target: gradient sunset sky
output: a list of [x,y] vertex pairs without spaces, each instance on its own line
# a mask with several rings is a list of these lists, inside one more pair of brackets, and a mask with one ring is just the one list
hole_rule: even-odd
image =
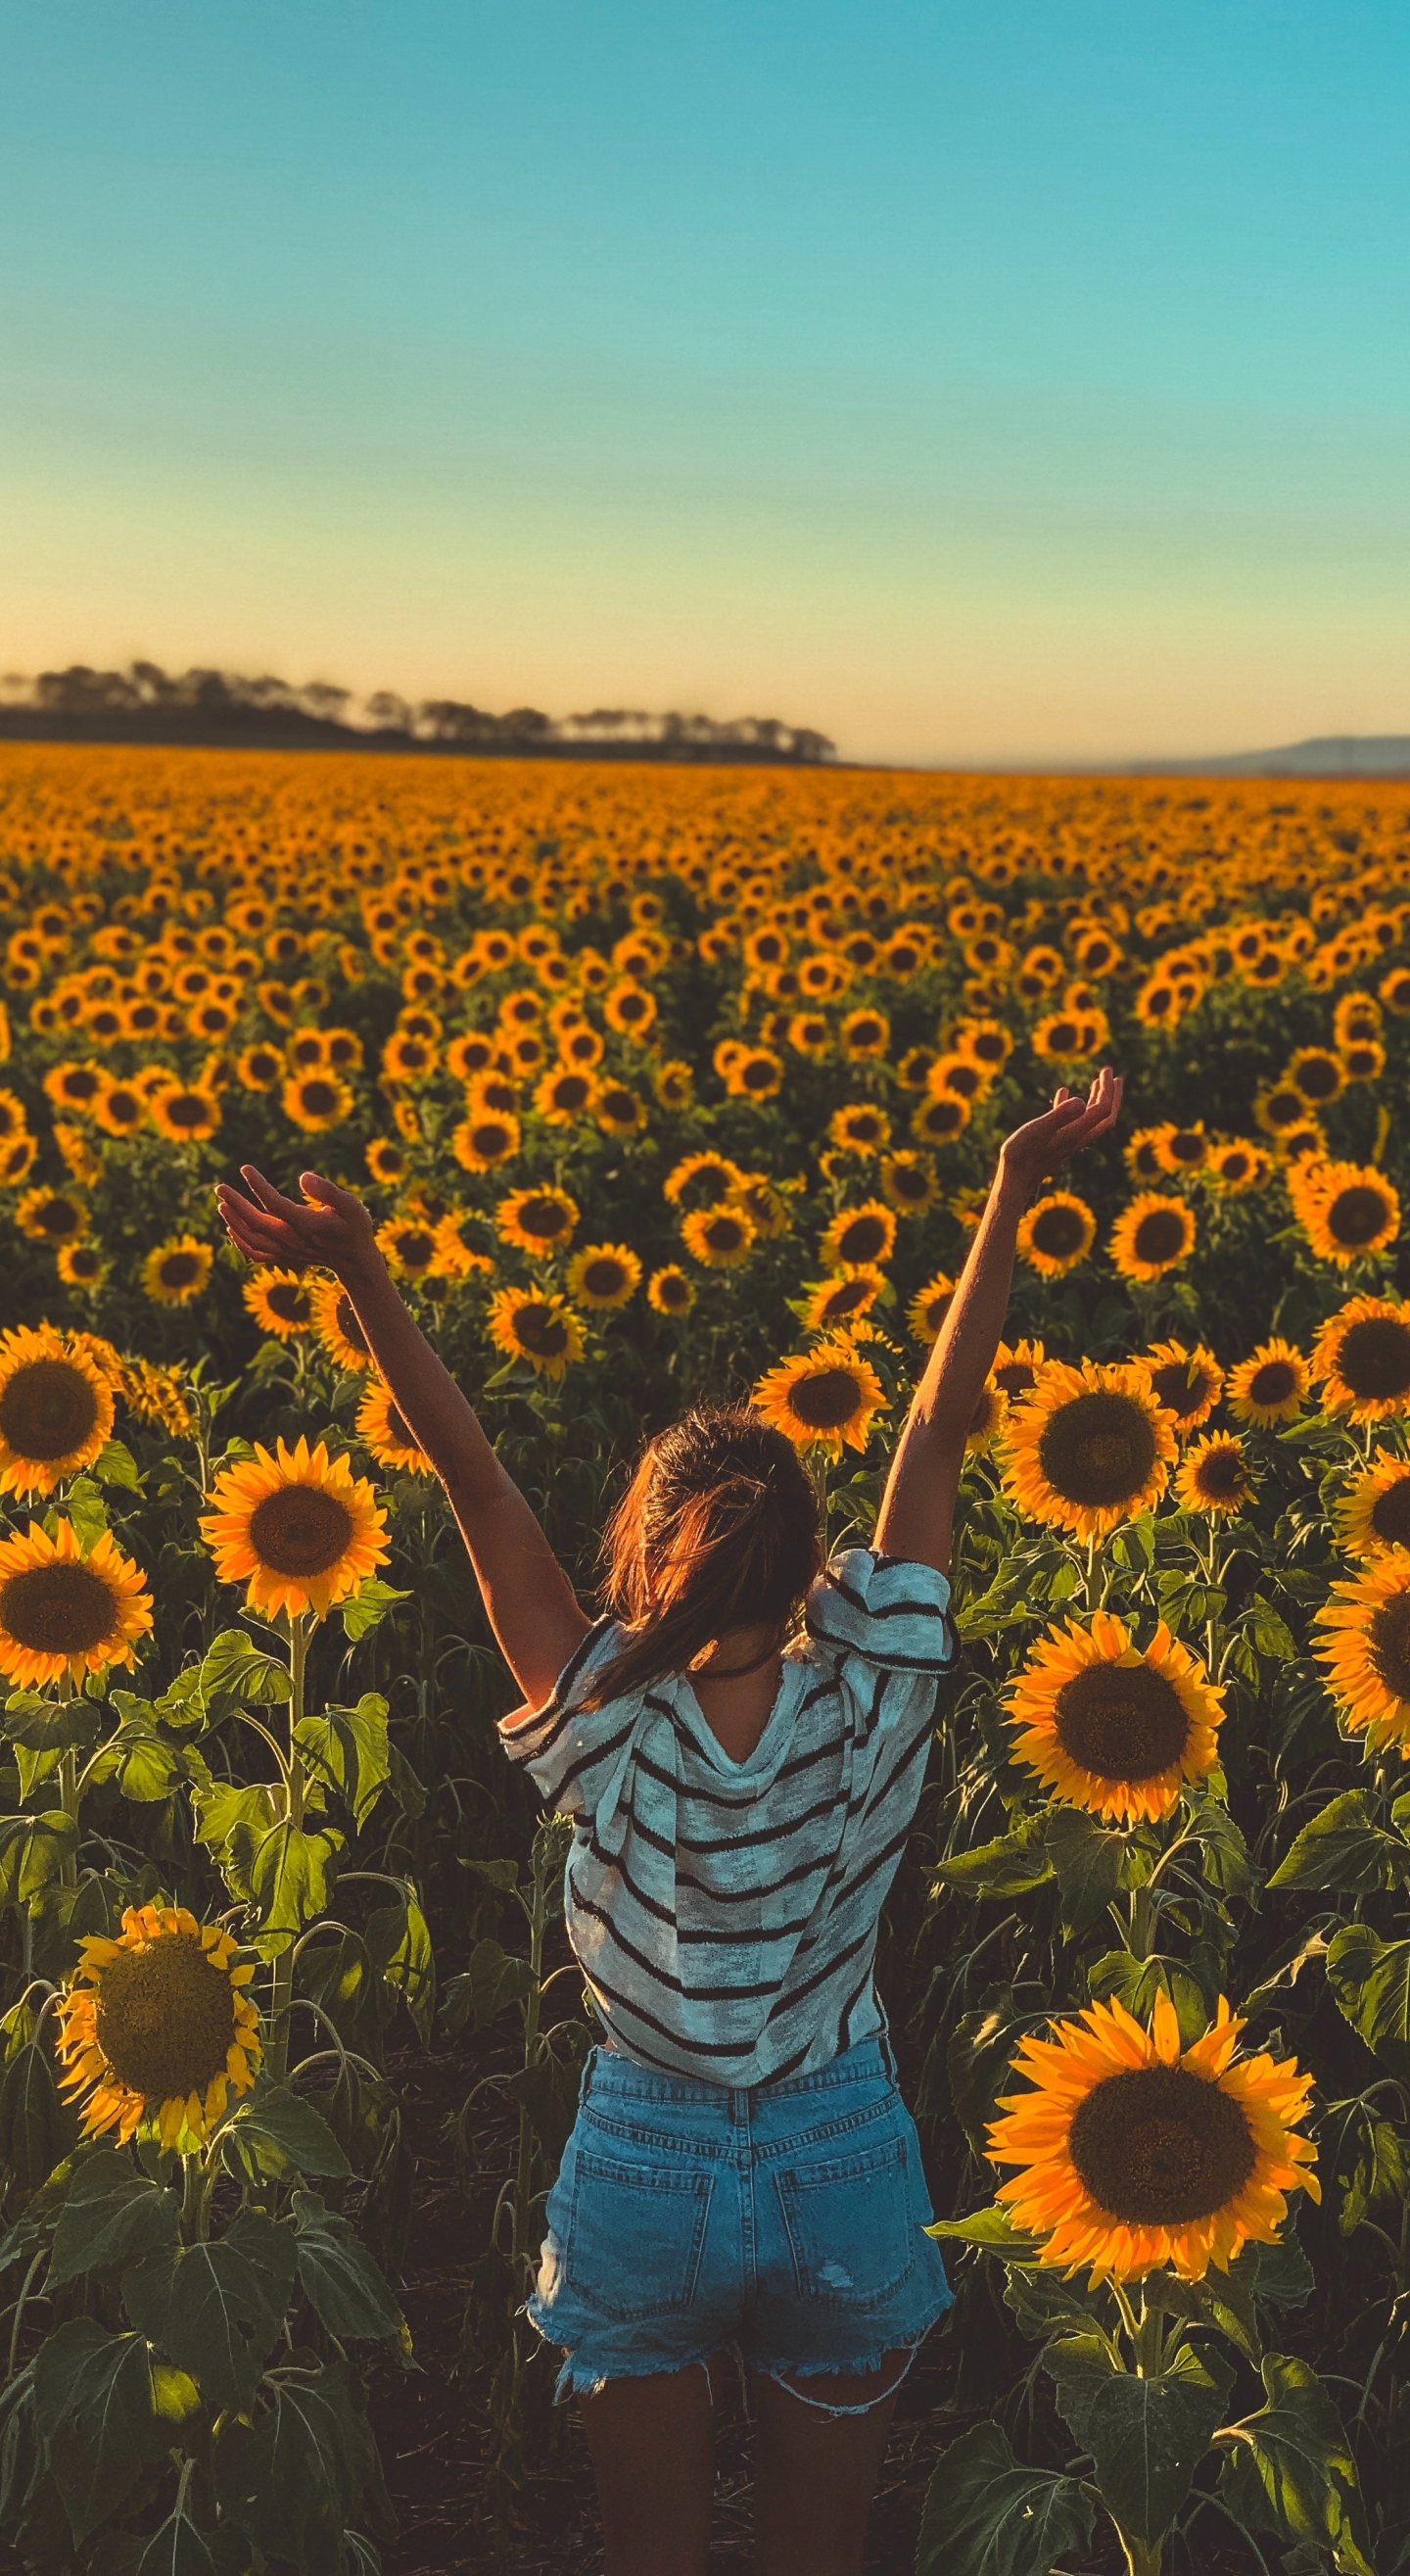
[[954,763],[1218,752],[1332,732],[1410,732],[1410,15],[1402,0],[749,0],[395,0],[221,0],[7,0],[0,6],[3,403],[0,407],[0,669],[150,656],[566,712],[607,704],[772,715],[821,727],[852,757]]

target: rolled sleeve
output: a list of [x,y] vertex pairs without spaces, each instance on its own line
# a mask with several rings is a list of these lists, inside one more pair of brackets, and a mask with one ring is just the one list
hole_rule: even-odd
[[811,1591],[805,1613],[809,1636],[820,1647],[858,1656],[880,1671],[938,1675],[955,1662],[958,1644],[950,1611],[950,1586],[940,1570],[921,1562],[882,1556],[872,1549],[849,1549],[833,1560]]

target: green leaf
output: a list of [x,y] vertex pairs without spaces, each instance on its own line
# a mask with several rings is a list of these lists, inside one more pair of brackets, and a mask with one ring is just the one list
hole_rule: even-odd
[[[63,1702],[56,1696],[27,1688],[11,1693],[5,1703],[3,1732],[8,1743],[36,1755],[57,1754],[74,1746],[95,1740],[101,1721],[91,1703],[76,1695]],[[27,1797],[35,1774],[21,1771],[22,1795]]]
[[241,2525],[268,2556],[306,2576],[343,2576],[343,2533],[365,2487],[379,2479],[376,2451],[365,2418],[352,2404],[343,2370],[335,2364],[302,2379],[281,2381],[272,2406],[249,2427],[230,2425],[216,2449],[216,2482],[222,2512]]
[[1083,1809],[1054,1805],[1043,1821],[1043,1844],[1059,1885],[1064,1929],[1072,1935],[1086,1930],[1099,1920],[1119,1890],[1130,1843],[1126,1834],[1102,1829]]
[[1404,1880],[1410,1855],[1402,1841],[1376,1825],[1372,1802],[1364,1791],[1350,1790],[1337,1796],[1299,1832],[1281,1864],[1268,1881],[1270,1889],[1295,1886],[1365,1893],[1386,1889]]
[[327,2122],[311,2104],[285,2087],[273,2087],[245,2098],[236,2113],[223,2141],[227,2164],[234,2173],[253,2182],[294,2172],[336,2179],[349,2179],[352,2167]]
[[251,1898],[259,1910],[259,1925],[252,1942],[262,1957],[271,1958],[288,1945],[311,1919],[324,1911],[328,1903],[327,1867],[335,1858],[342,1839],[332,1829],[313,1834],[285,1819],[267,1832],[250,1857],[249,1875]]
[[1042,2239],[1029,2237],[1016,2229],[1008,2213],[1001,2205],[994,2204],[958,2220],[936,2221],[923,2231],[932,2237],[951,2239],[977,2246],[1020,2262],[1031,2260],[1036,2256]]
[[485,1882],[505,1894],[517,1891],[519,1875],[517,1862],[506,1858],[487,1861],[472,1858],[468,1864],[472,1871]]
[[[1003,2291],[1004,2303],[1012,2310],[1023,2332],[1036,2341],[1054,2334],[1091,2329],[1096,2313],[1094,2300],[1080,2285],[1031,2261],[1026,2264],[1010,2263]],[[1036,2243],[1030,2252],[1036,2256]]]
[[1094,2001],[1108,2001],[1115,1995],[1135,2017],[1148,2026],[1157,1994],[1166,1993],[1174,2005],[1183,2043],[1188,2046],[1204,2033],[1209,2019],[1207,2001],[1202,1987],[1186,1965],[1161,1955],[1138,1961],[1130,1952],[1119,1948],[1094,1961],[1088,1971],[1088,1988]]
[[1245,1615],[1246,1628],[1257,1651],[1282,1663],[1290,1663],[1296,1659],[1298,1652],[1295,1640],[1281,1617],[1262,1596],[1256,1594]]
[[93,1473],[102,1483],[123,1488],[140,1494],[143,1490],[143,1481],[131,1453],[123,1443],[109,1438],[93,1463]]
[[1245,2255],[1239,2258],[1240,2263],[1255,2253],[1254,2295],[1258,2302],[1285,2311],[1297,2310],[1306,2305],[1316,2290],[1316,2276],[1298,2237],[1295,2222],[1289,2221],[1275,2244],[1245,2249]]
[[1204,1877],[1225,1895],[1246,1895],[1256,1883],[1256,1876],[1242,1832],[1228,1811],[1217,1799],[1208,1799],[1188,1817],[1188,1829],[1200,1844]]
[[117,2508],[143,2467],[160,2449],[153,2413],[150,2365],[146,2341],[141,2334],[113,2335],[91,2318],[73,2318],[60,2326],[41,2345],[35,2361],[35,2417],[77,2546]]
[[404,1816],[410,1821],[416,1822],[425,1811],[428,1801],[427,1791],[408,1759],[394,1741],[388,1745],[388,1785]]
[[1356,1923],[1342,1927],[1331,1940],[1326,1953],[1326,1975],[1339,2009],[1364,2042],[1402,2082],[1410,2082],[1410,1941],[1384,1942],[1368,1924]]
[[1375,2576],[1365,2550],[1366,2530],[1353,2459],[1339,2415],[1315,2371],[1303,2360],[1271,2354],[1264,2359],[1261,2372],[1268,2404],[1236,2428],[1241,2445],[1247,2445],[1277,2527],[1291,2538],[1329,2549],[1340,2576]]
[[199,1662],[191,1662],[181,1669],[154,1705],[153,1715],[169,1728],[182,1729],[205,1727],[207,1716],[206,1703],[201,1688],[201,1667]]
[[127,2155],[115,2149],[99,2149],[89,2156],[74,2175],[58,2218],[48,2283],[51,2290],[86,2273],[136,2263],[161,2245],[173,2244],[179,2231],[180,2203],[177,2193],[162,2189],[140,2175]]
[[956,1624],[961,1640],[967,1644],[998,1634],[1022,1614],[1017,1607],[1025,1579],[1024,1573],[1005,1568],[981,1597],[956,1609]]
[[357,1643],[375,1631],[395,1604],[412,1597],[409,1591],[396,1589],[370,1576],[342,1606],[340,1613],[345,1634],[350,1643]]
[[496,1940],[486,1938],[476,1943],[466,1970],[450,1979],[446,1987],[441,2017],[447,2036],[456,2037],[467,2027],[478,2030],[492,2022],[512,2003],[524,2001],[533,1989],[534,1981],[529,1961],[507,1954]]
[[88,1775],[94,1785],[114,1781],[123,1796],[135,1803],[154,1803],[168,1797],[183,1780],[206,1785],[211,1777],[203,1757],[191,1746],[174,1743],[162,1735],[148,1717],[126,1719],[94,1757]]
[[299,2282],[326,2329],[339,2340],[404,2337],[405,2324],[379,2269],[347,2220],[327,2210],[319,2195],[298,2191],[293,2197]]
[[1003,1837],[940,1861],[933,1874],[936,1887],[953,1886],[974,1897],[1005,1897],[1026,1893],[1051,1877],[1052,1871],[1043,1841],[1041,1823],[1029,1819]]
[[258,1785],[240,1787],[227,1782],[195,1787],[192,1799],[195,1816],[195,1839],[213,1848],[231,1896],[247,1903],[252,1897],[251,1871],[255,1854],[271,1828],[274,1791],[269,1787]]
[[506,2090],[528,2114],[530,2125],[546,2158],[554,2165],[559,2159],[576,2115],[581,2062],[570,2055],[558,2055],[550,2045],[544,2045],[534,2063],[517,2071],[507,2079]]
[[291,1694],[290,1676],[284,1664],[257,1646],[243,1628],[231,1628],[217,1635],[199,1667],[199,1687],[208,1717],[214,1723],[242,1703],[269,1705],[287,1701]]
[[219,2576],[217,2563],[199,2529],[183,2510],[177,2510],[161,2527],[151,2540],[140,2562],[136,2576]]
[[79,1540],[81,1551],[86,1556],[99,1539],[107,1532],[109,1525],[107,1509],[96,1485],[87,1476],[77,1476],[69,1486],[65,1500],[65,1515],[71,1523]]
[[1186,2281],[1167,2271],[1148,2276],[1143,2286],[1147,2306],[1192,2323],[1210,2323],[1219,2329],[1256,2365],[1263,2351],[1253,2301],[1254,2270],[1241,2258],[1224,2274],[1212,2268],[1201,2281]]
[[1012,2058],[1025,2024],[1016,2012],[1011,1988],[997,1985],[986,1990],[979,2007],[960,2018],[946,2051],[946,2069],[952,2109],[976,2147],[994,2112],[995,2097],[1008,2078]]
[[1223,2416],[1234,2373],[1216,2355],[1183,2348],[1173,2368],[1145,2379],[1113,2369],[1108,2348],[1099,2337],[1088,2335],[1061,2340],[1048,2348],[1043,2363],[1055,2380],[1058,2406],[1079,2444],[1091,2454],[1102,2499],[1123,2531],[1151,2547],[1174,2521]]
[[999,2426],[984,2421],[947,2448],[932,2475],[925,2500],[915,2562],[915,2576],[1047,2576],[1060,2559],[1084,2565],[1092,2537],[1093,2509],[1076,2480],[1021,2466]]
[[77,1849],[78,1824],[59,1807],[36,1814],[22,1813],[0,1816],[0,1905],[24,1904],[34,1913],[45,1889],[59,1877],[64,1863]]
[[37,2191],[75,2144],[78,2123],[72,2111],[62,2102],[55,2083],[53,2047],[41,2039],[27,2043],[11,2058],[0,2086],[0,2166],[8,2170],[22,2193]]
[[333,1707],[320,1716],[305,1717],[294,1730],[294,1742],[308,1764],[343,1798],[360,1830],[389,1779],[388,1704],[378,1693],[365,1693],[355,1708]]
[[415,2027],[424,2044],[429,2046],[434,2022],[436,1985],[434,1961],[428,1928],[420,1903],[408,1882],[400,1903],[378,1910],[369,1917],[364,1931],[369,1953],[386,1982],[402,1996]]
[[217,2409],[245,2407],[285,2323],[296,2261],[293,2232],[258,2213],[246,2212],[219,2239],[160,2248],[123,2279],[123,2302],[134,2324],[181,2369],[190,2373]]

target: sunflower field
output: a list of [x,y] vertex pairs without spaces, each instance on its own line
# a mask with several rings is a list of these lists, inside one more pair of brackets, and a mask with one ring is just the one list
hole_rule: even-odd
[[1122,1128],[1027,1210],[1010,1323],[968,1444],[953,1575],[963,1663],[942,1691],[928,1783],[883,1928],[878,1968],[958,2295],[916,2563],[921,2576],[1410,2571],[1410,1773],[1410,1301],[1401,1293],[1410,1055],[1410,792],[1402,787],[1028,779],[7,746],[0,753],[0,1676],[0,2545],[36,2576],[364,2576],[397,2560],[367,2376],[417,2364],[397,2292],[416,2183],[395,2076],[411,2047],[457,2052],[456,2165],[482,2217],[456,2370],[488,2442],[483,2545],[512,2566],[516,2493],[563,2436],[547,2357],[521,2315],[590,2034],[590,2000],[561,1938],[565,1830],[499,1754],[490,1721],[513,1703],[446,1508],[332,1278],[246,1270],[220,1232],[212,1185],[251,1161],[286,1188],[311,1166],[367,1196],[390,1267],[588,1597],[604,1518],[641,1438],[701,1397],[750,1395],[811,1461],[834,1547],[868,1535],[888,1455],[1008,1130],[1107,1060],[1127,1077]]

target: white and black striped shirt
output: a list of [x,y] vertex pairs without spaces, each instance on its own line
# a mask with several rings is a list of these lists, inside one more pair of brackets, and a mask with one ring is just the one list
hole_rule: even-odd
[[574,1699],[615,1647],[618,1629],[605,1619],[582,1641],[545,1707],[501,1720],[504,1747],[576,1828],[565,1877],[566,1925],[602,2022],[621,2054],[654,2069],[741,2088],[815,2069],[885,2025],[871,1982],[878,1920],[915,1813],[934,1725],[938,1677],[956,1653],[946,1579],[932,1567],[853,1548],[835,1560],[808,1595],[805,1642],[786,1656],[778,1694],[755,1752],[738,1764],[722,1750],[685,1675],[669,1676],[584,1713]]

